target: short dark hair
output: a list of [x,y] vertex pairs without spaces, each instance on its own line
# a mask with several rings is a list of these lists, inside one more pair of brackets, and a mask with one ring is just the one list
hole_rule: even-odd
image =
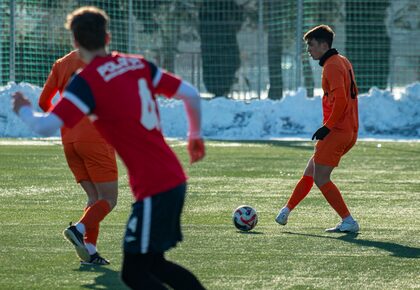
[[313,39],[317,40],[319,42],[326,42],[331,49],[332,45],[332,44],[335,34],[331,27],[323,24],[315,27],[306,32],[303,38],[305,41],[309,41]]
[[105,11],[93,6],[84,6],[86,7],[81,7],[68,14],[65,26],[67,29],[72,31],[74,38],[81,46],[88,50],[95,50],[106,46],[106,36],[108,29],[109,18]]

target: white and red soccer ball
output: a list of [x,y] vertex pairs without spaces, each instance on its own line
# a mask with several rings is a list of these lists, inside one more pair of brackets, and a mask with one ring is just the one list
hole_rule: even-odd
[[232,216],[233,222],[236,228],[242,231],[249,231],[253,229],[257,224],[258,220],[258,216],[256,211],[253,207],[246,205],[242,205],[235,209]]

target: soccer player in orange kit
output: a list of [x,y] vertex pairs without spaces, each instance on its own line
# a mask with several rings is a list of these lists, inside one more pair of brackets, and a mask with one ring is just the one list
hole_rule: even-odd
[[334,36],[333,30],[328,25],[320,25],[308,31],[303,38],[307,44],[307,51],[314,60],[319,60],[319,64],[323,67],[322,76],[322,86],[324,93],[322,100],[323,118],[323,125],[312,135],[312,140],[317,139],[315,150],[306,167],[303,176],[297,184],[287,203],[279,212],[276,218],[276,222],[282,225],[286,225],[290,213],[308,194],[315,183],[327,201],[343,220],[334,227],[326,230],[328,232],[350,232],[355,233],[359,231],[359,226],[357,222],[352,216],[343,199],[339,190],[330,178],[332,171],[337,167],[342,156],[348,152],[356,143],[358,131],[358,90],[355,82],[353,68],[348,59],[338,53],[336,49],[331,48]]
[[[79,221],[75,226],[80,232],[84,233],[84,242],[88,251],[89,256],[82,252],[76,251],[84,264],[95,264],[104,265],[109,264],[108,260],[101,257],[96,248],[99,231],[99,223],[115,206],[117,202],[118,192],[118,173],[114,149],[108,144],[94,127],[88,117],[84,117],[76,126],[70,129],[64,126],[61,128],[61,132],[63,147],[67,162],[76,180],[86,192],[88,200],[83,215]],[[85,63],[81,59],[76,49],[55,62],[43,89],[39,99],[39,106],[46,112],[53,109],[52,101],[58,90],[61,96],[67,84],[72,76],[79,70],[85,67]],[[65,236],[73,234],[71,226],[63,232]]]

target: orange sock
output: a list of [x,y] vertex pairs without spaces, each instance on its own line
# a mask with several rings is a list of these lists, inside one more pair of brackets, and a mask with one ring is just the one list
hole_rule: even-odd
[[84,239],[85,243],[89,243],[94,245],[96,246],[99,233],[99,228],[100,224],[97,225],[99,226],[92,228],[86,228],[85,236]]
[[[94,244],[92,245],[96,246],[99,232],[99,225],[101,224],[98,224],[98,226],[93,228],[86,228],[85,226],[85,231],[84,242],[87,243]],[[90,206],[84,208],[84,212],[86,212],[90,207]]]
[[109,203],[105,200],[98,200],[98,201],[88,208],[80,220],[79,223],[81,223],[85,226],[86,230],[91,229],[99,228],[99,224],[110,211],[111,209]]
[[287,207],[291,210],[293,210],[307,195],[310,191],[314,183],[314,180],[312,176],[303,176],[299,181],[295,187],[295,188],[287,203]]
[[328,202],[339,215],[342,219],[350,215],[350,213],[345,203],[339,190],[335,185],[332,181],[329,182],[320,187],[320,189],[322,193]]

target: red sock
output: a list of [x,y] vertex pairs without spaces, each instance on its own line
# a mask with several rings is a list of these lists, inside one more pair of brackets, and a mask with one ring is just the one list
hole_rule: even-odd
[[98,226],[93,228],[86,228],[85,236],[84,239],[85,243],[90,243],[96,246],[99,233],[99,225],[101,224],[98,224]]
[[291,210],[295,208],[307,195],[310,191],[314,183],[314,180],[312,176],[303,176],[299,181],[295,187],[295,188],[287,203],[287,207]]
[[322,193],[328,202],[338,214],[341,218],[344,218],[350,215],[350,213],[345,203],[339,190],[332,181],[329,182],[320,187],[320,189]]
[[90,229],[99,229],[99,224],[110,211],[111,209],[109,203],[105,200],[99,200],[87,209],[82,217],[79,222],[83,224],[86,228],[86,232]]
[[[90,243],[96,246],[99,232],[99,225],[101,224],[98,224],[98,226],[93,228],[86,228],[85,226],[85,234],[84,239],[85,243]],[[84,208],[84,213],[91,207],[89,206],[88,206]]]

